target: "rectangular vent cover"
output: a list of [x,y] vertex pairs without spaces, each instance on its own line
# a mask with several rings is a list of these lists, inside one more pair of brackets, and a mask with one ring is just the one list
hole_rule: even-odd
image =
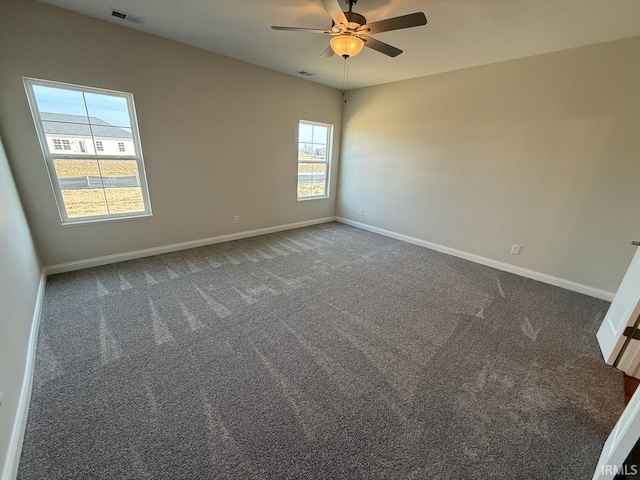
[[141,17],[126,13],[126,12],[121,11],[113,9],[111,9],[111,15],[120,19],[132,22],[133,23],[140,24],[144,23],[145,19]]

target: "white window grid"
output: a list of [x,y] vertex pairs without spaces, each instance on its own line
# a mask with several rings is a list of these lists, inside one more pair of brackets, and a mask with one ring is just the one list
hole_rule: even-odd
[[[331,155],[331,148],[333,136],[333,125],[314,121],[300,120],[298,124],[297,136],[298,156],[298,160],[297,165],[325,165],[324,194],[320,195],[296,196],[299,201],[329,198]],[[327,134],[326,139],[321,139],[324,141],[317,141],[314,137],[311,142],[301,142],[299,137],[300,125],[304,124],[312,126],[321,126],[327,128]],[[300,145],[310,145],[310,153],[312,160],[301,160],[299,155]],[[317,149],[324,149],[324,161],[317,160],[313,160],[314,156],[321,157],[320,152],[316,155]]]
[[[49,173],[59,213],[63,224],[79,224],[118,220],[131,218],[151,216],[152,213],[144,164],[133,97],[131,93],[63,83],[54,81],[23,77],[28,100],[34,119],[35,125]],[[53,153],[48,147],[33,88],[37,85],[48,87],[65,89],[85,93],[94,93],[121,97],[126,98],[134,149],[134,154],[120,155],[91,154],[70,156],[64,153]],[[137,165],[139,185],[141,189],[144,207],[144,211],[132,212],[117,212],[98,215],[75,217],[68,217],[61,190],[59,187],[54,162],[58,158],[62,159],[87,160],[95,161],[113,159],[135,160]],[[69,139],[60,141],[64,150],[71,150]],[[105,201],[108,209],[108,201],[105,193]],[[65,148],[65,142],[69,143],[69,148]],[[56,149],[54,139],[54,149]]]
[[104,146],[102,141],[96,141],[96,150],[100,152],[103,152],[104,150]]

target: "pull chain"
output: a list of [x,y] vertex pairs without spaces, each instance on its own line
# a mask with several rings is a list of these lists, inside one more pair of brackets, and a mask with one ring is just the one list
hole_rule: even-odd
[[350,57],[345,57],[344,63],[343,76],[343,87],[342,96],[345,104],[347,101],[346,96],[346,92],[348,84],[349,69],[348,66],[348,58]]

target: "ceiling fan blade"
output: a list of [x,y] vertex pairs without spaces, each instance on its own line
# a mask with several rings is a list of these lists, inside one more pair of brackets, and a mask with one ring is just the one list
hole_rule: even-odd
[[358,36],[364,41],[364,45],[375,50],[391,57],[395,57],[404,52],[397,48],[368,36]]
[[365,25],[360,28],[365,34],[374,34],[389,31],[413,27],[425,25],[427,21],[425,14],[422,12],[415,13],[383,20]]
[[321,58],[326,58],[330,57],[334,55],[334,52],[331,46],[330,46],[321,54]]
[[346,28],[348,21],[340,5],[337,0],[322,0],[324,6],[336,25],[342,25]]
[[337,33],[321,29],[317,29],[300,27],[295,27],[275,26],[270,27],[274,30],[283,31],[307,32],[312,33],[316,33],[332,35],[337,35]]

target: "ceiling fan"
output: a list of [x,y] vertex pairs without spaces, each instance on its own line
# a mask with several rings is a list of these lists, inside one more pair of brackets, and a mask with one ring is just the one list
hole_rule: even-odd
[[357,4],[357,0],[345,0],[349,7],[348,11],[344,12],[337,0],[321,0],[333,21],[332,26],[330,30],[307,28],[272,26],[274,30],[317,33],[332,36],[329,47],[322,53],[321,57],[330,57],[335,53],[346,58],[356,55],[362,48],[366,46],[391,57],[395,57],[402,53],[402,50],[380,41],[368,35],[389,31],[425,25],[427,21],[425,14],[420,12],[387,19],[367,24],[366,18],[362,15],[352,11],[353,5]]

